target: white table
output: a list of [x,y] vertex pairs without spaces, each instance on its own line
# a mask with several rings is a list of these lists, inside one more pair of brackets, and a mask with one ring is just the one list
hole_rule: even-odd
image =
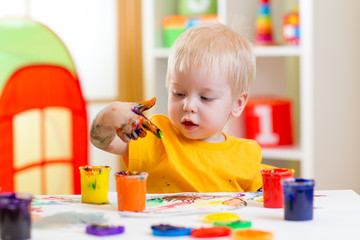
[[[63,196],[54,196],[54,207],[50,208],[46,208],[40,205],[33,205],[32,210],[33,219],[32,234],[32,239],[38,240],[71,239],[127,239],[131,240],[172,239],[194,239],[189,236],[183,237],[158,237],[152,235],[151,226],[159,224],[169,224],[177,226],[196,227],[205,227],[211,225],[202,221],[203,214],[196,214],[161,217],[127,217],[121,216],[116,210],[116,204],[101,205],[81,204],[81,196],[77,195]],[[300,240],[321,239],[360,239],[360,196],[352,190],[325,190],[315,192],[314,208],[314,219],[310,221],[295,222],[293,221],[285,221],[283,215],[283,209],[270,209],[264,208],[262,202],[252,201],[248,201],[248,206],[231,212],[240,215],[242,220],[247,220],[252,222],[252,229],[267,231],[271,232],[275,235],[274,239],[279,240],[302,239]],[[124,234],[102,237],[93,236],[85,233],[85,224],[77,223],[82,220],[79,214],[85,214],[87,219],[92,217],[95,221],[106,217],[108,223],[126,226]],[[73,199],[74,207],[70,204],[62,205],[56,205],[56,199],[60,197],[67,199]],[[109,198],[110,202],[116,202],[116,193],[109,193]],[[215,239],[229,239],[229,237],[223,237]],[[51,196],[45,196],[52,200]]]

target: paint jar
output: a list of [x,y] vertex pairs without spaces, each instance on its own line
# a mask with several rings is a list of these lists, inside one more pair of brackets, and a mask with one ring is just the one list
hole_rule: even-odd
[[8,240],[17,239],[15,240],[30,239],[31,237],[31,216],[30,205],[33,197],[31,194],[19,193],[4,193],[0,195],[0,219],[1,239],[10,239]]
[[80,171],[81,185],[81,197],[83,203],[98,204],[107,204],[108,202],[109,179],[110,167],[108,166],[90,166],[87,165],[78,167]]
[[146,204],[146,184],[148,173],[145,172],[125,171],[115,173],[116,186],[118,203],[118,211],[126,211],[137,212],[145,210]]
[[283,189],[284,193],[284,204],[285,220],[298,221],[304,221],[313,219],[313,209],[314,187],[314,180],[310,179],[295,178],[286,179],[282,180]]
[[286,169],[282,168],[280,169],[267,169],[261,170],[262,177],[263,181],[263,201],[264,207],[269,208],[282,208],[283,206],[283,189],[281,184],[281,180],[286,178],[290,178],[293,177],[293,170],[291,169]]

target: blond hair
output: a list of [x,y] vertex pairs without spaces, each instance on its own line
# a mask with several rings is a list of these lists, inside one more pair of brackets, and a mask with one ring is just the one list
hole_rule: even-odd
[[256,66],[255,65],[255,56],[250,42],[228,27],[220,23],[211,22],[213,23],[204,23],[190,28],[177,38],[171,50],[168,62],[166,85],[168,87],[172,75],[176,72],[195,71],[201,68],[207,69],[209,76],[217,71],[224,75],[228,80],[232,90],[232,94],[234,98],[241,96],[244,93],[248,93],[249,88],[255,77]]

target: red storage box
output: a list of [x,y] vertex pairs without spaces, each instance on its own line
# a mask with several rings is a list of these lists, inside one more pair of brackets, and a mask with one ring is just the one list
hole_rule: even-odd
[[245,119],[245,126],[246,138],[256,140],[261,147],[271,147],[287,145],[293,145],[293,136],[292,131],[293,129],[291,113],[291,100],[283,98],[257,98],[255,99],[251,99],[250,98],[244,111]]

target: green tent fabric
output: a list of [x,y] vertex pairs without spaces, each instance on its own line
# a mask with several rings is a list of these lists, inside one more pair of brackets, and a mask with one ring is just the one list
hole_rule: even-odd
[[39,23],[28,19],[17,19],[1,19],[0,24],[0,95],[5,83],[16,70],[25,66],[37,64],[51,64],[63,67],[76,76],[75,68],[71,58],[65,47],[60,40],[50,29]]
[[[44,25],[29,19],[0,19],[0,136],[0,187],[2,191],[7,192],[21,191],[36,194],[80,194],[80,179],[79,166],[88,165],[88,130],[86,108],[75,66],[67,49],[57,35]],[[60,175],[63,181],[58,181]]]

